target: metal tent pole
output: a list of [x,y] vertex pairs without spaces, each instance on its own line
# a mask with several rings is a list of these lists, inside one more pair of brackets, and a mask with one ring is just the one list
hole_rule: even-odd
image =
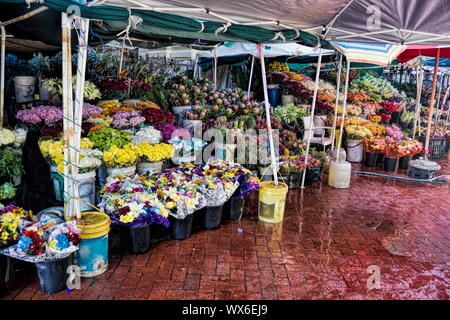
[[118,74],[117,72],[117,77],[118,79],[120,75],[123,67],[124,48],[125,46],[125,39],[123,39],[120,55],[119,65]]
[[252,55],[252,59],[250,72],[248,88],[247,95],[247,99],[251,98],[250,97],[251,86],[253,74],[254,66],[255,56]]
[[0,87],[0,128],[4,127],[3,126],[4,119],[5,99],[5,63],[6,31],[4,27],[5,26],[1,26],[1,56]]
[[336,97],[335,104],[335,109],[333,121],[332,136],[332,141],[331,150],[334,150],[335,144],[336,125],[338,112],[340,88],[341,77],[342,67],[342,63],[343,57],[341,53],[340,56],[337,77]]
[[428,117],[428,122],[426,138],[425,143],[425,159],[428,159],[428,153],[429,143],[431,132],[432,121],[434,104],[435,104],[435,97],[437,80],[437,76],[439,60],[440,53],[440,49],[438,46],[435,59],[434,73],[433,76],[433,81],[431,94],[429,110]]
[[278,181],[276,163],[275,153],[272,132],[270,113],[270,106],[267,88],[266,70],[265,66],[264,55],[264,49],[262,45],[258,43],[258,47],[260,54],[261,72],[262,74],[263,88],[265,103],[265,109],[267,126],[269,142],[270,147],[271,159],[271,163],[272,169],[275,185],[278,185]]
[[213,72],[214,84],[214,89],[217,90],[217,60],[216,49],[214,49],[214,68]]
[[445,105],[445,103],[448,97],[450,87],[447,87],[443,100],[440,107],[439,106],[438,104],[436,114],[435,126],[438,126],[438,122],[440,118],[440,116]]
[[439,82],[439,86],[438,93],[436,104],[436,122],[434,123],[437,123],[437,117],[439,110],[440,102],[442,94],[442,89],[444,77],[445,76],[443,73]]
[[[315,83],[313,97],[312,105],[311,109],[309,131],[305,156],[305,164],[306,166],[308,162],[309,150],[310,147],[311,137],[314,133],[314,130],[312,130],[313,126],[313,121],[317,99],[318,87],[320,76],[321,64],[323,51],[321,47],[319,47],[319,53],[317,66],[315,79]],[[306,172],[306,167],[305,165],[305,170],[303,172],[302,179],[301,188],[305,188],[304,187]]]
[[350,67],[351,63],[347,60],[347,66],[345,82],[344,93],[344,97],[343,108],[341,118],[340,128],[339,139],[337,149],[337,159],[339,159],[339,157],[342,141],[344,127],[345,113],[346,113],[347,99],[348,87],[349,81]]

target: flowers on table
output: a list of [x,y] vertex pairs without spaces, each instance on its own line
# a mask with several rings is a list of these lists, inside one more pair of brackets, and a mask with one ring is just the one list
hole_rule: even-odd
[[107,167],[112,168],[122,168],[131,166],[136,164],[139,155],[137,147],[130,143],[123,145],[123,148],[117,147],[116,145],[112,145],[109,149],[103,152],[103,159]]
[[88,136],[93,142],[95,147],[103,151],[110,149],[113,146],[120,148],[131,142],[132,137],[130,132],[118,130],[113,128],[103,128],[96,131],[90,131]]
[[16,117],[19,120],[23,123],[32,127],[38,128],[44,125],[51,127],[56,125],[60,121],[62,121],[62,117],[63,113],[61,108],[49,106],[45,106],[41,105],[42,106],[33,107],[29,109],[23,110],[18,111]]
[[140,142],[137,146],[138,153],[142,161],[149,162],[158,162],[170,158],[174,155],[174,147],[170,144],[165,143],[161,143],[153,145],[146,142]]
[[360,140],[364,138],[372,137],[372,135],[371,131],[367,128],[361,125],[349,125],[345,127],[345,130],[347,135],[347,139],[350,140]]
[[12,204],[2,208],[0,204],[0,250],[16,243],[20,235],[19,228],[22,222],[29,222],[33,221],[31,211],[26,211],[22,208],[16,206]]

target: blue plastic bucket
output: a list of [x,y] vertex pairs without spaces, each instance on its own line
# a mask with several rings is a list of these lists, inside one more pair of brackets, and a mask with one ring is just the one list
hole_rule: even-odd
[[269,88],[268,90],[268,94],[269,102],[271,106],[276,107],[280,105],[281,101],[281,92],[279,88]]
[[77,264],[80,268],[80,275],[83,277],[93,277],[104,273],[108,267],[108,237],[110,229],[110,219],[106,214],[97,212],[82,212],[82,222],[83,226],[80,236],[81,240],[77,254]]

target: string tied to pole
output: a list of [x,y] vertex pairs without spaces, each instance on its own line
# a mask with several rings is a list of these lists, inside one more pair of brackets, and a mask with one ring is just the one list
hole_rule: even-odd
[[131,14],[131,9],[127,8],[129,13],[128,24],[127,26],[124,30],[117,34],[118,38],[119,37],[123,35],[124,41],[126,41],[131,45],[129,46],[133,46],[131,40],[129,36],[131,29],[135,29],[143,22],[143,18]]
[[301,33],[300,32],[298,29],[292,29],[296,32],[296,36],[290,39],[291,40],[293,40],[299,38]]
[[218,34],[219,33],[221,32],[226,33],[228,29],[232,24],[231,23],[231,22],[228,21],[228,22],[222,25],[222,27],[217,28],[215,32],[216,38]]
[[284,32],[278,31],[280,32],[275,32],[275,34],[273,38],[270,40],[273,41],[278,40],[280,37],[285,43],[286,41],[285,37],[283,33]]

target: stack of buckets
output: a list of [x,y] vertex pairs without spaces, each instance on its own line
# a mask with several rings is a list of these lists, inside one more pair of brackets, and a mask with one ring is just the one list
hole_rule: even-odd
[[286,196],[288,192],[288,185],[282,182],[278,182],[278,186],[274,181],[262,181],[261,184],[261,189],[259,190],[258,219],[261,221],[271,223],[277,223],[283,220],[285,205]]
[[77,254],[77,264],[80,269],[80,275],[83,277],[93,277],[104,273],[108,267],[108,237],[111,223],[109,216],[101,212],[82,212],[82,229],[80,235],[81,240]]

